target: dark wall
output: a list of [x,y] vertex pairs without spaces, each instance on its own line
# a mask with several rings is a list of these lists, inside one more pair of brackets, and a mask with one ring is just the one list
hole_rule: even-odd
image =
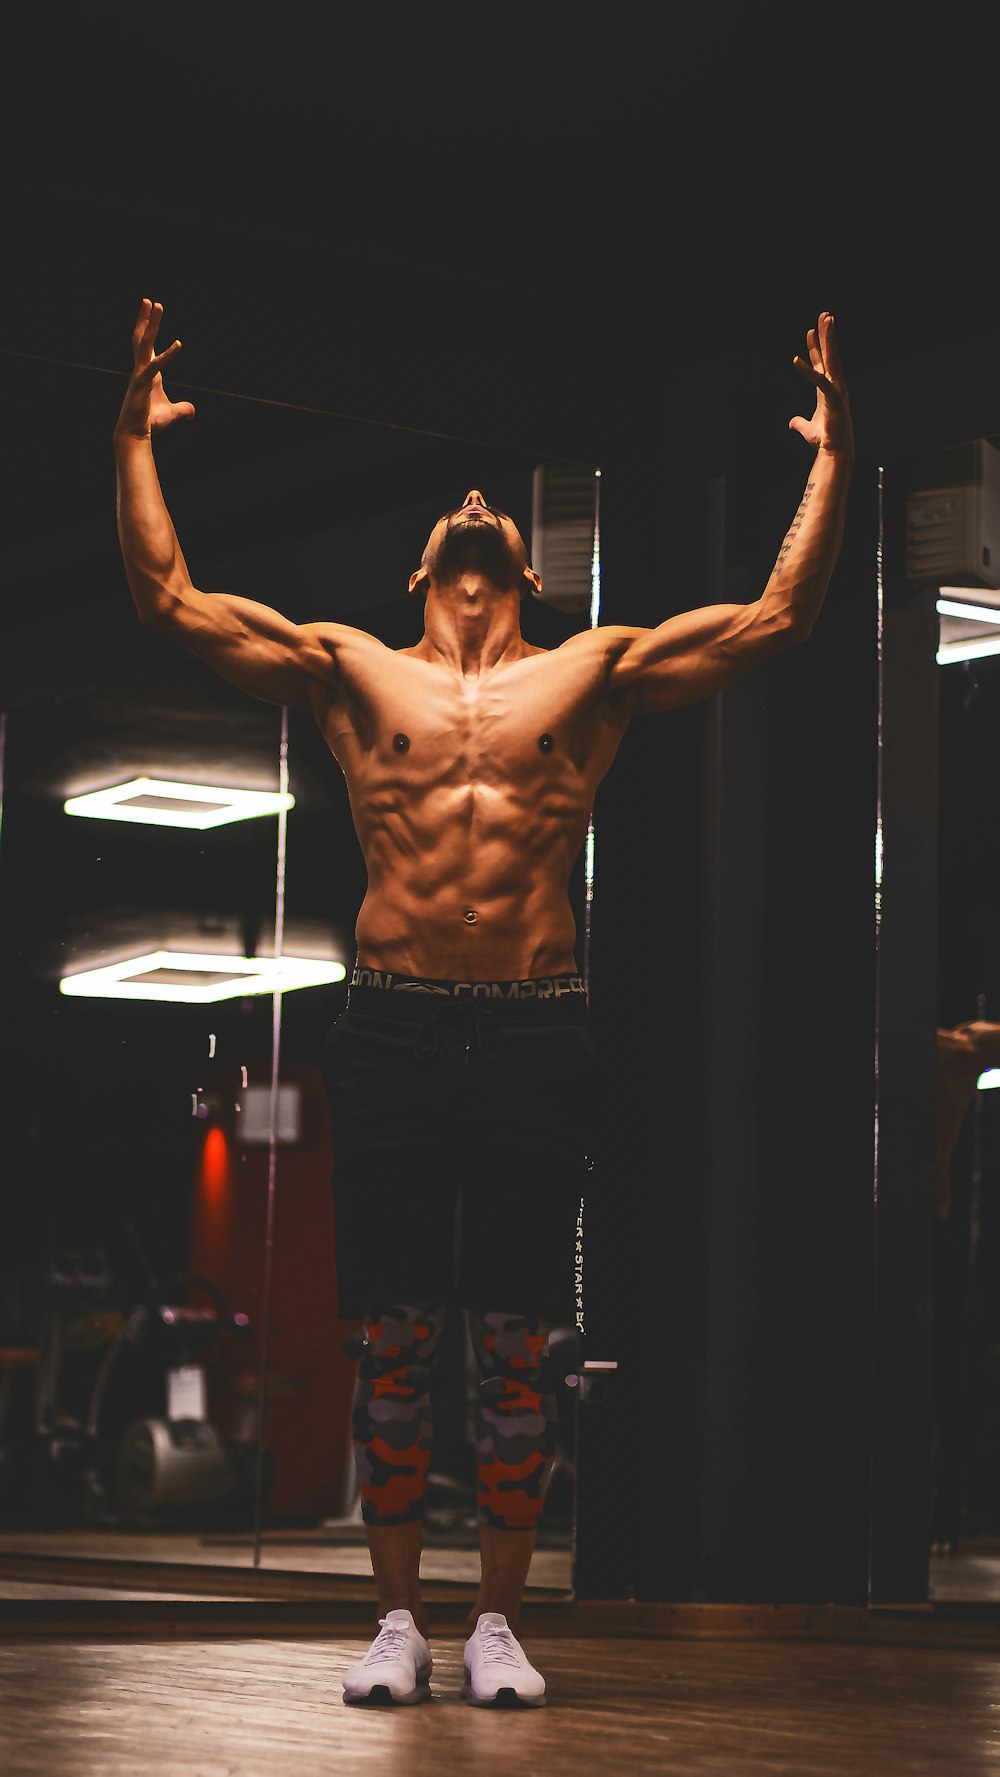
[[[703,706],[636,723],[600,796],[592,1008],[607,1054],[603,1208],[596,1188],[588,1225],[592,1349],[622,1362],[617,1392],[583,1414],[578,1588],[664,1598],[864,1601],[867,1589],[872,1334],[874,946],[872,860],[875,823],[876,625],[874,478],[861,472],[855,486],[847,547],[810,644],[767,665]],[[675,465],[640,453],[606,465],[605,618],[653,623],[676,609],[761,588],[800,496],[807,460],[781,448],[761,452],[752,476],[683,480]],[[673,488],[676,511],[663,529],[663,573],[651,577],[642,515],[663,485]],[[619,1502],[601,1523],[591,1489]]]

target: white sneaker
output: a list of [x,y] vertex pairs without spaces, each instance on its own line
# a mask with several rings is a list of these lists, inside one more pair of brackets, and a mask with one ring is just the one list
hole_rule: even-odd
[[380,1619],[380,1632],[361,1661],[347,1669],[341,1676],[344,1703],[374,1703],[413,1704],[431,1699],[429,1680],[433,1664],[428,1643],[415,1625],[409,1609],[393,1609]]
[[477,1706],[545,1705],[545,1679],[529,1662],[501,1613],[487,1612],[480,1615],[474,1632],[464,1645],[465,1679],[461,1695],[471,1704]]

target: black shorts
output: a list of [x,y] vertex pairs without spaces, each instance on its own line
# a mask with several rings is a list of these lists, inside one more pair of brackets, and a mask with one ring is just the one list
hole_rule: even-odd
[[599,1080],[596,1046],[588,1028],[586,998],[578,976],[519,983],[424,982],[412,988],[406,979],[389,975],[388,986],[352,985],[347,1009],[337,1018],[324,1043],[323,1070],[331,1110],[339,1314],[360,1319],[382,1303],[456,1301],[478,1312],[505,1311],[574,1325],[576,1237],[582,1198],[589,1187]]

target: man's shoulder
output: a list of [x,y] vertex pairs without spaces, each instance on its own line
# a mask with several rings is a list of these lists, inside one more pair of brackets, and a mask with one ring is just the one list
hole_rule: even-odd
[[380,638],[363,629],[333,620],[320,620],[299,625],[300,634],[308,636],[314,646],[318,646],[336,665],[339,674],[350,671],[353,665],[363,666],[363,662],[378,656],[386,657],[393,652]]
[[565,640],[554,652],[558,654],[575,653],[585,658],[617,658],[630,643],[645,633],[641,628],[618,625],[598,625],[576,633]]

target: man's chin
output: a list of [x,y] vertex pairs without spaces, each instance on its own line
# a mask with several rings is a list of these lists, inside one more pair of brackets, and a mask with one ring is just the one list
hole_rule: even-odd
[[439,550],[436,568],[440,578],[448,579],[461,571],[480,573],[501,585],[509,584],[516,576],[512,556],[503,532],[489,518],[464,520],[449,530]]

